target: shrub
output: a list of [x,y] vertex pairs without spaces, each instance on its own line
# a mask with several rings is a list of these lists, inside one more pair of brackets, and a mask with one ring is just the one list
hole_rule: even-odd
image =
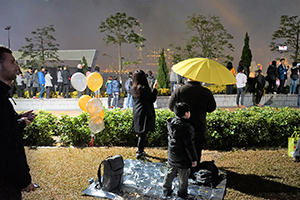
[[59,127],[57,123],[58,119],[56,116],[52,115],[50,111],[39,110],[38,114],[35,119],[30,125],[25,128],[24,136],[23,137],[24,143],[25,145],[44,146],[44,145],[48,146],[52,146],[54,141],[52,137],[52,136],[57,135],[59,135]]
[[[207,143],[205,148],[209,149],[228,150],[234,147],[274,147],[287,146],[287,138],[294,132],[300,133],[299,120],[300,122],[300,110],[288,108],[274,108],[268,107],[262,108],[256,107],[252,107],[248,109],[237,109],[233,112],[226,110],[222,111],[218,109],[212,113],[207,114]],[[65,145],[88,146],[92,134],[88,126],[90,118],[89,113],[83,112],[78,117],[73,117],[63,114],[60,119],[53,115],[49,112],[40,110],[37,117],[32,124],[25,129],[24,138],[25,145],[53,145],[53,141],[52,136],[56,135],[61,136],[61,140]],[[105,115],[104,119],[105,125],[105,129],[100,132],[95,134],[96,137],[94,146],[136,146],[137,139],[137,135],[132,128],[132,109],[127,109],[123,110],[117,109],[112,110],[105,110]],[[158,109],[156,111],[155,131],[148,133],[148,146],[157,147],[167,147],[167,119],[176,116],[170,110]]]

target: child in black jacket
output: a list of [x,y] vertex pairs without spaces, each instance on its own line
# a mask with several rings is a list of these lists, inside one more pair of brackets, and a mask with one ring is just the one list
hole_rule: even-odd
[[197,164],[197,155],[193,140],[194,138],[194,129],[188,121],[191,115],[190,110],[189,104],[182,102],[176,104],[174,110],[176,117],[168,119],[167,123],[167,127],[169,132],[168,141],[168,162],[167,171],[164,179],[163,186],[163,191],[164,197],[171,196],[172,192],[172,182],[174,178],[178,175],[179,186],[178,191],[178,196],[185,199],[188,195],[187,191],[188,185],[188,179],[190,172],[191,167],[195,167]]

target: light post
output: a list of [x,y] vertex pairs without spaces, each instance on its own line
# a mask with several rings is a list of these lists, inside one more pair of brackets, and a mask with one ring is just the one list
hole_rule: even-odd
[[10,25],[6,27],[5,28],[6,31],[7,29],[8,33],[8,46],[10,49],[10,38],[9,29],[10,31],[11,27]]

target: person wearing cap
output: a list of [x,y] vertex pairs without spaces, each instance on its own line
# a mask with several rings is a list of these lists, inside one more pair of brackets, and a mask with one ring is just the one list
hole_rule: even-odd
[[289,67],[285,65],[285,59],[283,58],[280,59],[281,64],[278,67],[279,76],[280,84],[278,89],[278,93],[284,93],[284,87],[285,81],[287,78],[287,72],[289,68]]

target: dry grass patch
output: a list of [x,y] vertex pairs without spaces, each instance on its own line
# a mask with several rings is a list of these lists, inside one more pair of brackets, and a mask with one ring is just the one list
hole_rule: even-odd
[[[224,199],[297,199],[300,195],[300,178],[299,163],[294,163],[291,158],[287,157],[287,149],[279,149],[277,150],[250,150],[246,151],[240,150],[228,152],[206,151],[203,152],[203,160],[215,160],[218,167],[228,171],[227,193]],[[23,199],[27,200],[44,199],[66,200],[77,199],[100,199],[81,195],[81,191],[88,187],[88,182],[89,178],[97,179],[97,172],[100,162],[108,156],[118,154],[122,155],[124,159],[135,159],[136,148],[118,147],[99,147],[95,148],[39,148],[36,150],[26,148],[26,152],[33,179],[41,188],[34,192],[23,194]],[[165,162],[167,157],[167,150],[159,148],[150,148],[145,150],[150,156],[150,160],[154,162]]]

